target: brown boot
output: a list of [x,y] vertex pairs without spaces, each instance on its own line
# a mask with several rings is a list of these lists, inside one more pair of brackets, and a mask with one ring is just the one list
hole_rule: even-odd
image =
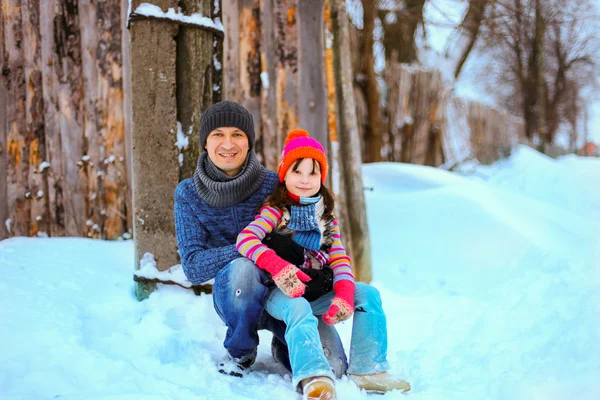
[[327,377],[313,377],[302,380],[303,395],[302,400],[336,400],[337,398],[335,389],[333,381]]
[[385,372],[365,375],[357,375],[351,374],[347,376],[360,388],[372,393],[383,393],[394,390],[399,390],[403,392],[408,392],[411,388],[410,384],[402,379],[396,378]]

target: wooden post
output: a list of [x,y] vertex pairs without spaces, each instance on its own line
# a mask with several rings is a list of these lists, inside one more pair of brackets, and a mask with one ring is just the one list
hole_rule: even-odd
[[[136,270],[140,267],[139,263],[145,253],[153,253],[157,269],[165,270],[178,263],[178,259],[173,216],[174,199],[173,194],[178,182],[179,173],[178,150],[176,146],[177,113],[176,104],[176,45],[173,41],[179,27],[170,21],[140,20],[131,22],[131,43],[130,47],[131,61],[132,103],[133,191],[135,259]],[[140,300],[149,296],[154,284],[137,284],[136,293]],[[152,4],[160,6],[163,11],[178,6],[178,0],[153,0]],[[134,11],[143,0],[133,0],[132,8]]]
[[355,105],[353,95],[353,75],[351,67],[348,21],[345,2],[341,0],[331,0],[331,16],[333,31],[334,66],[338,115],[338,130],[341,154],[341,159],[343,163],[342,170],[348,203],[348,217],[352,238],[352,263],[357,281],[370,282],[372,278],[372,273],[370,251],[370,241],[364,194],[362,182],[360,139],[358,135],[358,130]]

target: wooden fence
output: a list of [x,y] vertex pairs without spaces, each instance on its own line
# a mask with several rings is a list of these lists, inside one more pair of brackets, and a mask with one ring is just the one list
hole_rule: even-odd
[[0,166],[0,239],[10,236],[78,236],[115,239],[129,232],[131,228],[128,162],[126,148],[126,118],[123,79],[123,56],[122,35],[127,3],[120,0],[2,0],[0,37]]
[[[129,33],[125,27],[128,0],[3,0],[0,16],[0,67],[0,223],[0,238],[21,235],[78,236],[113,239],[130,235],[132,230],[130,131],[131,110],[129,80]],[[268,168],[275,169],[285,134],[290,128],[303,127],[323,141],[330,137],[333,158],[337,157],[336,114],[332,49],[325,37],[331,37],[329,1],[306,2],[297,0],[222,0],[220,13],[225,27],[223,46],[223,88],[214,80],[222,71],[212,59],[213,77],[205,86],[224,98],[240,102],[253,113],[257,127],[257,153]],[[471,156],[487,163],[507,154],[522,130],[522,123],[491,107],[455,98],[445,85],[439,73],[398,64],[388,66],[383,77],[387,86],[383,154],[385,160],[447,167]],[[195,143],[200,111],[197,106],[186,118],[183,106],[178,105],[178,118]],[[355,85],[356,114],[363,133],[367,118],[365,101],[360,87]],[[184,170],[193,170],[195,157],[185,155]],[[177,1],[160,1],[161,6],[170,7]],[[171,134],[177,129],[175,121],[169,120]],[[322,10],[324,21],[312,18]],[[137,37],[139,45],[147,40],[143,37]]]

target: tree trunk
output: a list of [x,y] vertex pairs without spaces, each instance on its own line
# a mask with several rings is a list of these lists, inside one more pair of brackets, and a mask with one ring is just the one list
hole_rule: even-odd
[[[387,63],[393,62],[410,63],[417,61],[418,57],[417,48],[415,41],[415,35],[418,25],[423,21],[423,8],[426,0],[406,0],[404,3],[404,9],[400,11],[392,10],[379,10],[378,13],[383,26],[384,33],[382,42],[384,47],[385,57]],[[389,19],[389,13],[394,13]],[[377,3],[372,1],[368,3]]]
[[346,192],[346,198],[350,200],[348,204],[348,220],[352,237],[352,263],[357,281],[370,282],[372,278],[372,273],[370,253],[370,240],[362,180],[360,144],[353,93],[353,75],[351,67],[349,34],[348,27],[348,18],[346,14],[346,6],[343,0],[332,0],[331,13],[334,41],[334,67],[336,87],[336,99],[338,114],[338,130],[340,141],[341,160],[343,164],[341,168]]
[[[180,26],[176,39],[177,43],[177,118],[181,125],[182,133],[188,137],[188,148],[181,150],[179,180],[192,177],[200,154],[203,150],[199,143],[200,119],[203,112],[213,103],[213,80],[212,76],[213,54],[213,34],[193,26]],[[179,5],[186,16],[195,13],[201,13],[205,16],[211,17],[211,0],[182,0]]]
[[376,12],[376,3],[373,1],[363,0],[363,14],[364,18],[363,31],[363,71],[366,76],[366,94],[368,109],[369,123],[366,130],[367,158],[366,162],[376,162],[381,161],[382,135],[381,130],[382,124],[379,104],[380,100],[377,78],[374,67],[374,55],[373,51],[374,39],[374,27]]
[[545,25],[544,19],[542,12],[541,0],[535,0],[535,30],[534,45],[536,80],[536,106],[535,104],[537,132],[541,140],[546,143],[551,144],[551,138],[548,137],[548,133],[546,125],[546,102],[545,85],[544,47]]
[[457,29],[453,39],[448,44],[446,52],[446,57],[450,57],[450,53],[458,54],[459,56],[456,61],[454,72],[455,80],[459,77],[461,70],[474,46],[478,36],[479,30],[485,17],[485,12],[490,0],[469,0],[469,7],[461,24]]

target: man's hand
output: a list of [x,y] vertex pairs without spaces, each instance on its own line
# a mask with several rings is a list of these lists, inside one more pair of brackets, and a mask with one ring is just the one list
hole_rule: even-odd
[[275,234],[262,240],[262,243],[274,250],[277,255],[286,261],[296,266],[300,266],[304,264],[304,248],[298,244],[289,236],[279,234]]
[[306,284],[306,288],[303,297],[310,302],[316,300],[323,295],[327,294],[333,290],[333,271],[328,267],[324,267],[321,269],[312,269],[308,268],[303,270],[312,280]]

